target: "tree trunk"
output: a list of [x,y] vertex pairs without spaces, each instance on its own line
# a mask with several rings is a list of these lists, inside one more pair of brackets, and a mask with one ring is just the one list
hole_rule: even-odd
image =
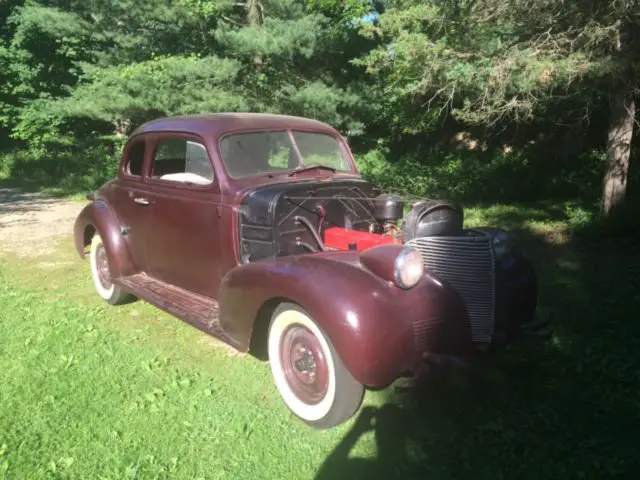
[[127,118],[123,120],[116,120],[113,125],[114,127],[114,135],[117,140],[115,141],[111,141],[108,148],[109,154],[113,156],[116,152],[116,142],[122,142],[127,138],[128,131],[130,127],[130,122]]
[[263,8],[262,4],[260,0],[248,0],[246,3],[245,8],[247,12],[247,23],[251,26],[261,26],[263,23]]
[[[262,26],[264,21],[263,10],[263,6],[261,0],[247,0],[245,7],[247,14],[247,22],[249,26]],[[263,61],[262,55],[258,54],[254,56],[253,61],[256,66],[261,65]]]
[[608,163],[604,181],[603,198],[603,212],[606,216],[616,207],[624,202],[626,193],[629,168],[631,144],[633,135],[636,109],[634,97],[634,89],[628,85],[624,85],[614,92],[610,100],[610,114],[607,149]]
[[131,123],[129,119],[121,119],[114,122],[114,132],[115,136],[119,139],[123,139],[127,137],[128,133]]

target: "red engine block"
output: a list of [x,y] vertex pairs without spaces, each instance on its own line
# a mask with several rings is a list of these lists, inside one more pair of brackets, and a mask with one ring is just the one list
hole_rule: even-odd
[[379,245],[392,244],[400,244],[400,241],[389,235],[384,235],[365,232],[355,230],[351,230],[339,227],[330,227],[325,232],[325,246],[340,250],[356,250],[360,252]]

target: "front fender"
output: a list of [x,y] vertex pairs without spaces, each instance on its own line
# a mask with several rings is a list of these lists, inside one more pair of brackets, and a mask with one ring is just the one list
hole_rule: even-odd
[[74,240],[75,246],[81,258],[85,258],[85,247],[91,240],[86,238],[87,227],[92,226],[100,235],[104,244],[109,260],[109,264],[112,278],[131,275],[136,273],[126,242],[122,234],[120,220],[114,211],[105,200],[97,200],[84,207],[76,219],[74,226]]
[[254,321],[262,305],[273,298],[285,298],[297,303],[307,311],[327,334],[350,373],[362,384],[375,387],[384,387],[420,362],[423,351],[451,350],[462,344],[466,347],[471,341],[466,312],[463,303],[449,286],[428,275],[416,286],[409,290],[403,290],[373,273],[362,265],[359,254],[352,252],[325,252],[265,260],[237,267],[228,273],[223,280],[219,297],[221,323],[225,332],[246,348],[249,344]]

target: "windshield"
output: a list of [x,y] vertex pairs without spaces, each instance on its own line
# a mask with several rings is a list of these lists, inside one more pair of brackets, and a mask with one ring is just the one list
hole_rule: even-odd
[[340,171],[352,171],[347,155],[341,142],[336,138],[328,134],[311,132],[292,131],[292,135],[302,159],[298,155],[288,131],[263,131],[226,135],[221,142],[221,155],[224,163],[231,177],[237,178],[266,173],[275,173],[313,166],[325,166]]

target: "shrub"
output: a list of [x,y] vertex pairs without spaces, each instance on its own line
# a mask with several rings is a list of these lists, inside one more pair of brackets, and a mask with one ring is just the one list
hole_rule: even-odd
[[78,145],[61,149],[33,149],[9,152],[3,156],[4,160],[5,177],[28,184],[51,188],[62,194],[70,194],[94,189],[116,175],[119,162],[118,154],[113,153],[113,148],[103,143],[94,143],[82,146]]
[[432,151],[424,159],[407,156],[392,160],[388,150],[377,148],[357,157],[358,164],[364,177],[388,191],[403,195],[409,198],[440,198],[445,197],[474,202],[513,202],[577,198],[593,200],[600,190],[604,155],[596,151],[561,162],[554,158],[530,160],[526,151],[507,153],[498,150],[492,153],[469,151],[454,152]]

